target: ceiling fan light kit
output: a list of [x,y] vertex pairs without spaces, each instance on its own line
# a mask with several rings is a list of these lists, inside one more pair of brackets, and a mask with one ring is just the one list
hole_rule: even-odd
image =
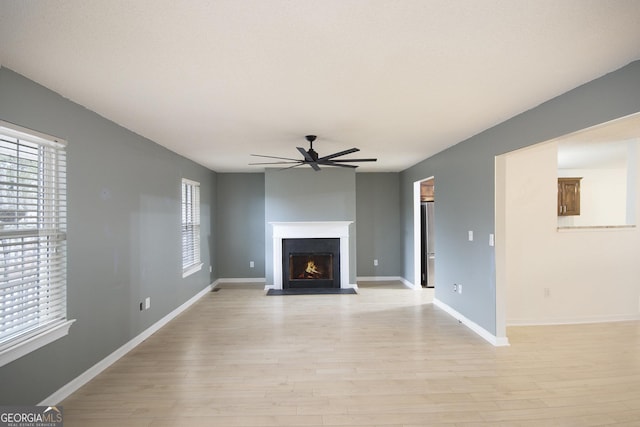
[[274,159],[279,161],[269,162],[248,163],[251,165],[267,165],[292,164],[292,166],[283,167],[281,170],[289,169],[304,165],[308,165],[316,171],[321,171],[320,166],[330,166],[350,168],[356,169],[357,165],[347,164],[357,162],[376,162],[377,158],[345,159],[336,159],[334,158],[360,151],[358,148],[353,148],[331,154],[320,158],[318,153],[313,148],[313,142],[317,139],[317,135],[306,135],[305,138],[309,143],[310,148],[307,150],[301,147],[296,147],[298,151],[303,155],[303,160],[283,157],[254,154],[251,156]]

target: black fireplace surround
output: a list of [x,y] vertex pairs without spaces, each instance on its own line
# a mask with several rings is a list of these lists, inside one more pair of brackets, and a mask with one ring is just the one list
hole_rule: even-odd
[[295,238],[293,239],[282,239],[282,246],[283,280],[282,289],[315,288],[340,288],[340,238]]

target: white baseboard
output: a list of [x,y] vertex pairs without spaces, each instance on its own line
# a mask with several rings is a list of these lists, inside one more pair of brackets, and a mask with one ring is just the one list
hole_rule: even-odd
[[509,346],[508,337],[497,337],[489,332],[488,331],[458,312],[454,309],[436,298],[433,299],[433,304],[448,313],[481,337],[490,343],[495,346]]
[[398,281],[402,279],[398,276],[357,276],[357,281],[375,282],[376,281]]
[[37,406],[53,406],[57,405],[62,401],[98,375],[103,371],[156,332],[212,290],[213,284],[206,287],[194,296],[138,335],[87,370],[83,373],[43,400]]
[[265,283],[267,279],[263,278],[219,278],[213,283],[213,287],[214,287],[221,283],[229,284],[238,283]]
[[422,289],[421,285],[416,285],[402,277],[400,277],[399,280],[406,286],[411,289]]
[[615,315],[593,316],[562,318],[540,319],[515,319],[507,320],[507,326],[538,326],[563,325],[597,323],[601,323],[625,321],[635,321],[640,320],[640,314],[630,314],[626,315]]
[[409,288],[415,289],[415,285],[408,281],[402,277],[398,276],[361,276],[356,278],[358,282],[365,282],[388,281],[399,281]]

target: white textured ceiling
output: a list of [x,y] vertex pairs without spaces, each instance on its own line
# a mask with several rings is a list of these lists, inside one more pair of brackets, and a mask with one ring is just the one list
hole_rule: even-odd
[[263,170],[249,165],[251,153],[299,158],[295,146],[307,147],[304,134],[318,134],[314,148],[322,155],[356,146],[362,150],[358,157],[378,157],[378,163],[361,165],[360,171],[400,171],[452,145],[551,98],[640,58],[640,0],[217,0],[41,0],[0,0],[0,63],[119,124],[218,172]]

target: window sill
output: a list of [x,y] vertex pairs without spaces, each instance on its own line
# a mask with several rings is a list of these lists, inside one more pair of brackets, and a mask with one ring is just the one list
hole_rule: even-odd
[[203,263],[199,263],[189,267],[183,270],[182,277],[183,278],[185,278],[201,270],[204,264]]
[[7,348],[0,349],[0,367],[5,365],[25,355],[42,347],[67,335],[71,325],[75,322],[75,319],[64,321],[34,335],[25,337],[25,338]]

